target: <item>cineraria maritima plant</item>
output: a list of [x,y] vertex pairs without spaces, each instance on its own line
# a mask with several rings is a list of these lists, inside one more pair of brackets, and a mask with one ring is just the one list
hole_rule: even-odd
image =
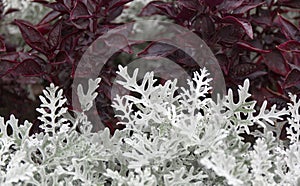
[[[177,87],[177,80],[169,80],[164,84],[155,85],[156,80],[153,72],[147,73],[141,83],[137,82],[137,68],[132,75],[127,73],[127,67],[120,66],[118,73],[123,79],[117,82],[127,89],[142,95],[137,97],[131,95],[117,96],[112,106],[116,109],[121,124],[127,126],[123,131],[116,130],[115,134],[111,136],[108,128],[95,133],[91,132],[93,124],[86,115],[97,95],[95,91],[101,79],[89,80],[87,93],[83,93],[81,85],[77,89],[82,111],[70,111],[64,105],[67,100],[63,95],[63,91],[52,84],[44,90],[40,99],[42,103],[37,110],[41,115],[37,118],[43,123],[40,127],[43,132],[28,135],[33,123],[27,121],[18,127],[18,121],[13,115],[6,121],[0,116],[0,185],[7,185],[146,185],[232,185],[236,186],[245,185],[281,185],[294,186],[299,185],[300,176],[300,117],[299,113],[300,102],[295,95],[289,94],[291,102],[286,109],[277,110],[275,105],[267,110],[267,100],[262,105],[258,113],[254,110],[257,101],[248,101],[250,84],[248,79],[237,89],[238,101],[233,100],[233,90],[229,90],[227,95],[215,102],[207,96],[211,88],[209,84],[212,79],[208,77],[208,71],[204,69],[194,73],[192,80],[188,81],[188,88]],[[279,134],[277,129],[281,127],[280,122],[290,123],[287,131],[288,135],[286,143],[278,139]],[[254,145],[244,142],[239,134],[245,132],[257,137]],[[262,130],[252,131],[248,128],[257,123]],[[7,131],[10,127],[13,131],[10,135]],[[174,93],[179,89],[183,90],[178,94]],[[287,116],[287,120],[282,119]]]

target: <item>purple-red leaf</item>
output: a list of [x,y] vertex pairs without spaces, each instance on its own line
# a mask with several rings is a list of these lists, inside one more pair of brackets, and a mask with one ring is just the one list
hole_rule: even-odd
[[268,68],[274,72],[283,76],[286,76],[289,70],[289,68],[286,63],[286,62],[280,52],[276,50],[275,50],[271,52],[266,54],[263,54],[265,64],[266,64]]
[[51,49],[52,51],[56,49],[60,42],[61,38],[61,33],[62,25],[61,21],[60,21],[56,23],[53,27],[51,31],[49,32],[48,37],[48,41],[51,47]]
[[281,30],[286,37],[287,38],[291,40],[296,40],[300,41],[300,32],[298,28],[292,23],[288,20],[280,15],[278,15],[278,22],[281,27]]
[[110,0],[108,9],[111,10],[115,8],[120,7],[124,5],[129,2],[134,1],[132,0]]
[[70,58],[66,52],[65,51],[61,51],[57,53],[54,59],[54,62],[50,63],[53,64],[60,64],[70,62]]
[[56,11],[52,11],[50,12],[43,17],[43,18],[39,23],[39,25],[41,25],[49,23],[57,18],[61,15],[61,13]]
[[222,42],[223,43],[229,44],[231,46],[235,43],[239,41],[242,37],[244,35],[244,31],[237,26],[233,25],[227,25],[218,30],[218,40]]
[[142,10],[139,15],[140,16],[150,16],[156,14],[160,14],[163,12],[156,6],[159,6],[165,4],[164,2],[160,1],[153,1],[149,3],[142,9]]
[[231,68],[231,73],[232,71],[231,76],[232,74],[234,78],[235,77],[239,78],[250,74],[254,72],[257,68],[256,64],[248,63],[241,63],[239,64],[238,64]]
[[156,42],[152,42],[148,47],[138,54],[139,57],[163,57],[167,56],[171,54],[177,50],[175,47],[162,43]]
[[216,6],[222,3],[224,0],[205,0],[205,2],[210,6],[208,7],[212,7],[211,8]]
[[177,6],[181,7],[180,8],[184,7],[189,10],[196,11],[197,11],[197,10],[199,7],[199,2],[196,0],[178,0],[177,2]]
[[89,26],[90,22],[89,18],[91,18],[92,17],[89,12],[88,9],[85,4],[79,1],[77,1],[74,8],[72,10],[70,16],[70,18],[74,24],[78,29],[85,29]]
[[296,85],[300,83],[300,71],[298,69],[294,69],[290,71],[286,77],[284,83],[284,88],[288,88]]
[[222,24],[223,23],[229,23],[241,26],[247,35],[252,39],[253,39],[253,30],[250,22],[246,20],[242,20],[242,19],[231,16],[227,16],[221,19]]
[[1,78],[7,74],[8,74],[11,69],[16,65],[16,63],[7,61],[2,61],[1,59],[0,64],[1,65],[0,72],[0,76]]
[[53,2],[55,3],[50,3],[45,5],[45,6],[50,8],[56,11],[63,13],[68,13],[69,11],[67,7],[63,4],[58,2]]
[[28,23],[24,21],[20,20],[15,20],[15,22],[18,26],[25,41],[30,47],[44,54],[46,54],[49,49],[50,49],[49,45],[47,41],[43,36],[35,27]]
[[272,51],[270,50],[265,50],[257,48],[251,45],[251,44],[244,41],[240,41],[236,43],[238,46],[247,50],[260,53],[268,53]]
[[294,8],[296,8],[300,9],[300,1],[298,0],[278,0],[277,4],[278,2],[278,5]]
[[12,72],[13,74],[25,76],[39,76],[44,73],[40,64],[33,59],[27,59],[23,61],[22,62],[17,64],[14,68]]
[[248,11],[253,9],[266,3],[264,2],[250,3],[246,2],[248,3],[244,3],[240,6],[235,9],[234,8],[233,14],[243,14],[248,12]]
[[287,52],[295,52],[300,53],[300,42],[294,40],[290,40],[286,42],[281,44],[278,46],[277,47],[280,51]]
[[223,3],[222,3],[218,6],[218,10],[221,11],[230,12],[235,9],[242,5],[243,1],[244,0],[224,0]]

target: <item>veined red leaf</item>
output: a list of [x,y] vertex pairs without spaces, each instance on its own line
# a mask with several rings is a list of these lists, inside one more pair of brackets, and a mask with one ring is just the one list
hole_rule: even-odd
[[111,0],[110,2],[109,0],[109,5],[108,9],[111,10],[118,7],[122,6],[134,0]]
[[250,63],[241,63],[236,65],[230,69],[232,73],[232,75],[235,77],[239,77],[237,78],[242,77],[248,75],[254,72],[257,68],[256,64]]
[[205,0],[205,2],[210,6],[208,7],[212,7],[211,8],[216,6],[222,3],[224,0]]
[[281,27],[281,30],[286,37],[287,38],[293,40],[300,40],[300,32],[298,28],[292,23],[288,20],[280,15],[278,15],[278,21]]
[[9,8],[9,9],[5,11],[4,15],[5,15],[12,14],[10,13],[21,11],[19,9],[15,8]]
[[156,6],[159,6],[165,4],[165,2],[159,1],[153,1],[149,3],[144,7],[143,6],[141,13],[140,11],[139,16],[150,16],[156,14],[160,14],[162,11]]
[[274,72],[283,76],[286,76],[288,74],[289,70],[289,68],[280,52],[276,50],[273,50],[272,52],[265,54],[263,54],[264,59],[264,63],[266,64],[268,68]]
[[0,58],[0,62],[3,61],[13,62],[17,62],[17,61],[19,57],[19,53],[15,52],[11,52],[13,53],[6,53],[1,55]]
[[220,5],[219,4],[217,9],[220,11],[224,11],[229,12],[237,8],[242,5],[243,1],[244,0],[224,0]]
[[176,2],[178,6],[183,7],[184,7],[189,10],[196,11],[197,11],[197,7],[199,7],[199,2],[196,0],[179,0]]
[[39,76],[44,73],[40,64],[33,59],[27,59],[23,61],[22,62],[17,64],[14,68],[12,72],[14,74],[25,76]]
[[300,42],[294,40],[290,40],[286,42],[281,44],[278,46],[277,47],[280,51],[287,52],[295,52],[300,53]]
[[265,50],[257,48],[251,45],[251,44],[244,41],[240,41],[236,43],[238,46],[250,51],[261,53],[268,53],[272,51],[270,50]]
[[43,18],[39,23],[39,25],[41,25],[49,23],[57,18],[61,15],[61,13],[56,11],[52,11],[50,12],[43,17]]
[[1,65],[0,72],[0,78],[1,78],[10,72],[10,70],[14,68],[15,65],[16,67],[16,63],[15,62],[3,61],[1,59],[0,64]]
[[300,6],[300,1],[298,0],[278,0],[278,5],[283,6],[294,8],[298,8],[299,10]]
[[88,10],[88,9],[85,4],[79,1],[77,1],[74,8],[72,10],[70,16],[70,18],[75,26],[79,29],[85,29],[89,26],[90,22],[89,18],[93,17],[91,16]]
[[235,24],[241,26],[247,35],[252,39],[253,39],[253,30],[250,22],[246,20],[244,20],[231,16],[227,16],[221,19],[222,24],[223,23],[228,23]]
[[39,31],[32,25],[24,21],[20,20],[15,20],[15,22],[18,26],[25,41],[30,47],[44,54],[46,54],[49,49],[50,49],[49,45],[47,41]]
[[79,1],[77,1],[74,8],[72,10],[70,16],[71,20],[75,20],[83,17],[86,18],[90,17],[90,13],[89,13],[87,8],[85,4]]
[[248,3],[244,3],[240,6],[235,9],[234,8],[233,14],[243,14],[248,12],[248,11],[253,9],[266,3],[264,2],[250,3],[246,2]]
[[49,32],[48,37],[48,41],[50,45],[52,51],[56,49],[59,44],[61,39],[61,35],[62,23],[61,21],[57,21],[59,22],[55,23],[51,31]]
[[296,85],[300,83],[300,71],[297,69],[292,69],[288,74],[285,79],[284,84],[284,88],[288,88]]
[[139,57],[164,57],[169,55],[170,54],[171,54],[177,50],[175,47],[162,43],[156,42],[152,42],[148,47],[138,54]]
[[69,11],[67,7],[63,4],[58,2],[52,2],[54,3],[45,4],[45,6],[59,12],[64,13],[68,13]]

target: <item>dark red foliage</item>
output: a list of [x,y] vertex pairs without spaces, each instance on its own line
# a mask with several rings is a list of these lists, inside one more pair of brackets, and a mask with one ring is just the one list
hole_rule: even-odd
[[[225,77],[226,83],[228,88],[236,88],[246,78],[252,79],[251,91],[253,94],[253,98],[261,104],[264,99],[272,100],[271,103],[282,102],[287,102],[286,96],[288,92],[299,94],[300,90],[300,70],[300,36],[299,25],[295,26],[299,22],[300,14],[298,1],[290,0],[269,1],[257,0],[242,0],[238,1],[232,0],[216,0],[212,1],[200,0],[178,0],[171,3],[157,2],[149,3],[142,11],[140,15],[145,16],[156,14],[161,14],[166,15],[176,23],[192,30],[207,43],[217,58]],[[179,62],[187,68],[195,68],[191,65],[189,60]],[[161,53],[160,56],[170,55],[170,50],[166,51],[155,48]],[[288,17],[288,12],[295,12],[296,16],[292,17]]]
[[[176,23],[193,31],[206,42],[218,60],[224,75],[227,87],[235,89],[247,78],[251,79],[251,92],[260,105],[266,98],[270,104],[276,103],[279,108],[285,107],[288,100],[286,93],[290,92],[300,95],[300,48],[299,13],[300,3],[296,0],[176,0],[172,2],[153,1],[143,8],[138,16],[149,16],[157,14],[164,15]],[[47,83],[52,82],[64,88],[68,98],[71,102],[71,89],[73,73],[83,54],[90,45],[94,41],[100,36],[119,25],[110,22],[121,14],[125,4],[132,0],[57,0],[51,4],[45,0],[34,0],[39,3],[52,9],[37,25],[21,20],[15,20],[15,24],[19,27],[25,42],[33,49],[28,52],[17,52],[13,50],[5,51],[8,47],[4,37],[0,37],[0,75],[3,79],[27,76],[36,76]],[[110,87],[115,75],[117,62],[109,62],[100,73],[102,80],[97,101],[98,113],[106,124],[114,131],[116,121],[113,117],[113,111],[110,106]],[[176,62],[190,72],[199,68],[197,64],[182,51],[155,41],[151,43],[137,55],[141,57],[166,57]],[[295,12],[296,16],[288,18],[288,12]],[[129,53],[133,51],[129,48],[125,48],[122,52]],[[113,59],[117,59],[114,55]]]
[[[17,51],[3,52],[6,48],[4,39],[0,36],[0,52],[0,76],[4,83],[9,79],[18,79],[30,76],[38,78],[46,83],[52,82],[57,85],[63,88],[67,94],[70,104],[71,102],[71,89],[73,73],[82,55],[90,45],[94,41],[100,36],[119,25],[117,25],[110,22],[121,14],[125,4],[132,0],[96,0],[77,1],[61,0],[51,3],[45,0],[35,0],[35,3],[39,3],[52,9],[38,24],[34,25],[29,22],[22,20],[15,20],[14,22],[19,28],[26,44],[33,49],[28,52],[15,52]],[[109,98],[106,96],[102,99],[98,99],[99,104],[105,105],[105,108],[99,108],[99,115],[105,115],[106,119],[105,123],[112,129],[117,128],[112,120],[113,116]],[[107,93],[110,86],[111,78],[111,74],[100,73],[103,79],[100,92]],[[117,70],[112,67],[117,65],[115,64],[105,68]],[[22,81],[28,84],[32,83],[29,79]],[[26,97],[26,93],[22,96]],[[112,121],[108,122],[109,118]]]

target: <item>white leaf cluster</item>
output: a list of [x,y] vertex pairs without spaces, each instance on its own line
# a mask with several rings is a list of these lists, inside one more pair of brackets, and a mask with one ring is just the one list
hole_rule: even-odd
[[[157,85],[153,72],[147,73],[141,83],[137,82],[138,69],[130,76],[126,67],[120,67],[118,73],[124,79],[117,82],[133,93],[122,97],[117,96],[112,105],[121,124],[127,127],[121,131],[117,130],[112,137],[108,128],[95,133],[91,132],[93,123],[89,119],[85,113],[91,109],[96,93],[100,79],[89,80],[86,92],[80,84],[77,90],[82,111],[70,113],[65,106],[66,100],[63,95],[62,90],[52,84],[43,91],[44,96],[39,96],[42,104],[37,110],[41,115],[38,119],[42,122],[41,128],[43,132],[29,136],[32,124],[26,121],[23,125],[19,125],[17,119],[12,115],[8,121],[0,117],[0,185],[114,185],[118,186],[163,185],[240,185],[267,186],[272,185],[295,186],[300,184],[300,143],[299,138],[300,102],[295,95],[290,95],[291,102],[286,109],[278,110],[273,106],[270,110],[266,109],[267,102],[264,102],[259,111],[255,111],[256,102],[252,101],[248,92],[250,83],[247,79],[238,91],[239,101],[233,101],[233,93],[230,89],[227,95],[215,102],[208,96],[211,92],[209,73],[206,68],[194,73],[192,80],[187,82],[188,88],[176,87],[176,80],[167,82],[163,85]],[[282,124],[287,124],[288,141],[284,143],[278,140],[278,133],[274,132],[278,121]],[[245,142],[241,134],[253,135],[256,139],[253,144]],[[259,130],[250,130],[253,125],[260,126]]]

